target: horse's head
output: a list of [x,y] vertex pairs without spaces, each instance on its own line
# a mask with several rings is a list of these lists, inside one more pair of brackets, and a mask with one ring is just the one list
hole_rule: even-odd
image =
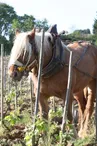
[[[24,74],[25,69],[26,71],[28,70],[29,72],[30,68],[30,64],[32,68],[32,66],[35,62],[36,58],[35,41],[34,39],[35,35],[35,29],[34,29],[30,32],[21,33],[18,31],[16,31],[16,36],[11,52],[11,54],[8,67],[8,72],[11,77],[15,80],[20,80]],[[28,67],[29,65],[29,69]]]
[[[41,44],[41,37],[42,33],[40,31],[39,33],[35,32],[35,29],[31,30],[33,31],[21,33],[18,31],[16,31],[16,36],[11,52],[8,68],[8,72],[10,76],[11,77],[15,80],[21,80],[22,76],[24,75],[25,71],[32,71],[30,70],[34,67],[38,60],[38,55],[40,50]],[[46,32],[44,38],[44,53],[46,50],[47,54],[49,49],[50,50],[52,46],[53,40],[53,38],[51,34],[52,33]]]

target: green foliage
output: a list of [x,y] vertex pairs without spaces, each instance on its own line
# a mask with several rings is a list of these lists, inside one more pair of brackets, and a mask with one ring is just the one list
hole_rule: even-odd
[[4,121],[7,122],[8,127],[10,128],[10,127],[15,125],[16,123],[20,121],[19,112],[19,110],[15,111],[10,112],[10,114],[4,118]]
[[52,110],[49,110],[49,118],[52,119],[55,117],[62,117],[63,109],[62,107],[61,107],[57,109],[56,112]]
[[21,25],[18,19],[13,19],[12,26],[12,30],[13,32],[16,28],[21,29]]
[[27,110],[23,110],[25,111],[21,111],[23,112],[20,114],[22,118],[21,119],[19,122],[19,124],[25,124],[23,125],[29,124],[33,123],[32,122],[31,116],[29,112]]
[[35,21],[34,23],[35,19],[31,14],[30,16],[25,14],[23,15],[25,16],[18,16],[18,18],[13,20],[12,27],[13,32],[16,28],[17,28],[21,30],[22,31],[29,31],[34,27]]
[[[5,47],[6,54],[9,54],[11,50],[13,43],[14,33],[16,28],[20,29],[22,31],[29,31],[35,26],[39,28],[40,29],[44,28],[46,32],[46,29],[47,31],[49,27],[47,19],[40,20],[36,20],[33,15],[29,15],[25,14],[22,16],[18,16],[15,11],[14,8],[4,3],[0,3],[0,44],[4,44],[4,49]],[[80,30],[82,29],[76,30],[71,34],[67,35],[63,35],[62,38],[65,42],[65,40],[69,40],[71,42],[73,41],[84,40],[93,42],[96,46],[97,44],[97,19],[96,17],[94,23],[93,28],[93,32],[95,35],[95,36],[90,33],[90,29],[88,29]]]
[[26,111],[23,111],[21,115],[20,112],[20,111],[18,108],[17,110],[11,111],[9,115],[5,116],[4,121],[4,122],[9,129],[16,124],[22,124],[26,125],[26,123],[31,124],[32,120],[31,122],[30,114]]
[[79,139],[74,142],[74,146],[84,146],[90,144],[88,145],[93,145],[94,146],[95,145],[95,141],[94,137],[96,136],[93,135],[88,135],[90,136],[83,138],[85,139]]
[[14,89],[12,89],[11,91],[10,89],[9,95],[8,93],[5,97],[6,102],[10,103],[8,102],[10,102],[15,98],[15,94],[16,94]]
[[0,35],[5,36],[3,35],[8,35],[10,28],[11,30],[11,26],[13,19],[15,19],[17,17],[16,12],[15,13],[14,8],[4,3],[0,3]]
[[[95,20],[94,20],[94,24],[93,24],[93,33],[97,35],[97,15],[96,16]],[[97,14],[97,13],[96,13]]]
[[20,17],[19,16],[19,20],[21,23],[21,27],[23,30],[21,31],[28,31],[32,30],[33,26],[34,28],[35,21],[34,23],[35,19],[32,15],[29,16],[25,14],[24,16]]
[[[95,45],[97,45],[97,15],[96,15],[96,18],[95,17],[94,24],[93,24],[93,33],[95,34],[93,35],[93,41]],[[97,14],[97,13],[96,13]]]
[[82,40],[85,39],[83,40],[90,39],[91,33],[90,35],[90,30],[88,29],[84,29],[86,30],[76,30],[70,35],[73,37],[79,40]]
[[[62,135],[63,143],[62,141],[62,146],[64,146],[64,144],[69,143],[67,142],[71,140],[71,138],[72,140],[74,135],[73,133],[73,129],[71,123],[70,125],[68,121],[67,120],[65,132],[63,134],[60,130],[60,125],[57,125],[59,124],[53,121],[52,122],[52,118],[54,118],[54,111],[50,111],[49,116],[49,118],[47,122],[45,119],[41,119],[37,117],[36,120],[35,125],[33,124],[32,126],[30,125],[27,126],[25,132],[25,139],[24,137],[27,146],[31,146],[32,144],[32,137],[36,136],[35,137],[35,142],[37,143],[38,141],[38,145],[45,146],[59,146],[60,144],[60,138]],[[57,116],[61,114],[62,116],[62,112],[59,108],[59,111],[55,112],[55,117],[57,114]],[[35,131],[34,129],[35,126]]]
[[47,28],[51,27],[48,25],[48,23],[47,19],[42,19],[44,20],[36,20],[35,23],[36,27],[40,28],[40,29],[44,28],[45,31],[49,29]]
[[96,34],[97,34],[97,19],[95,19],[93,27],[93,33]]
[[4,135],[6,135],[5,133],[5,129],[2,125],[0,120],[0,137]]
[[91,34],[90,29],[86,29],[82,30],[80,29],[81,30],[76,30],[72,33],[76,35],[86,34],[90,34],[90,32]]
[[62,35],[61,38],[65,43],[67,42],[68,43],[72,43],[70,42],[82,40],[89,41],[95,44],[96,38],[94,35],[90,34],[82,33],[83,31],[82,32],[78,30],[74,31],[73,33],[66,35]]
[[9,41],[10,37],[10,30],[12,26],[12,22],[14,18],[15,20],[17,17],[17,15],[15,11],[14,12],[14,8],[4,3],[0,3],[0,44],[4,44],[4,47],[6,54],[9,54],[10,51],[12,46],[12,42]]
[[13,43],[14,33],[16,28],[20,29],[22,31],[28,31],[32,30],[35,25],[40,28],[43,28],[43,26],[45,30],[47,30],[49,26],[48,27],[48,23],[46,19],[42,20],[43,21],[39,20],[37,20],[33,17],[35,16],[25,14],[22,16],[18,16],[15,11],[14,8],[4,3],[0,3],[0,44],[4,44],[4,49],[5,47],[6,54],[9,54],[11,50]]
[[39,28],[39,29],[44,28],[46,30],[49,28],[48,23],[49,22],[45,19],[41,21],[42,20],[35,20],[35,19],[31,14],[30,16],[25,14],[23,15],[25,16],[18,16],[18,19],[14,19],[12,23],[12,31],[14,32],[16,28],[20,29],[22,31],[28,31],[33,30],[31,29],[35,26]]

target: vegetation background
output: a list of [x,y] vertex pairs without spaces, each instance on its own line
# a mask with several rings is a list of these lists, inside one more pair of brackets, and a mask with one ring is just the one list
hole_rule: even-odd
[[[48,23],[47,19],[39,20],[36,19],[33,15],[29,15],[25,14],[22,16],[17,15],[17,14],[12,6],[10,6],[4,3],[0,3],[0,44],[4,44],[6,53],[9,54],[10,54],[11,49],[14,38],[14,33],[16,28],[20,29],[22,31],[28,31],[32,29],[35,26],[39,28],[44,28],[46,31],[50,26],[49,27]],[[93,16],[95,17],[93,27],[93,33],[91,33],[89,28],[87,28],[83,30],[76,30],[72,33],[71,34],[63,35],[62,38],[64,41],[68,40],[72,42],[72,41],[81,40],[86,40],[90,41],[96,45],[97,45],[97,16]]]

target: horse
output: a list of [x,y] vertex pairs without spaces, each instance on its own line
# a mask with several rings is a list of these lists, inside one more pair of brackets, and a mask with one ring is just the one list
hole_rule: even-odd
[[[93,106],[95,98],[96,83],[97,67],[97,47],[94,45],[88,42],[84,41],[78,41],[65,45],[56,32],[53,33],[53,29],[50,29],[50,31],[46,31],[44,36],[44,40],[43,49],[44,47],[43,56],[42,73],[41,78],[40,89],[39,102],[40,116],[42,116],[45,118],[49,117],[48,116],[49,106],[47,101],[49,97],[54,96],[61,98],[65,103],[65,98],[67,87],[68,75],[68,71],[70,52],[68,51],[73,51],[72,66],[72,82],[70,94],[70,98],[68,106],[68,120],[72,122],[72,102],[74,98],[77,100],[79,107],[81,123],[78,135],[81,137],[86,135],[87,133],[89,118],[90,118],[93,111]],[[35,97],[37,92],[38,77],[39,55],[41,43],[41,40],[42,32],[36,32],[34,28],[31,31],[27,32],[22,32],[16,31],[16,34],[13,46],[11,51],[10,58],[8,66],[8,73],[13,80],[17,80],[20,81],[25,72],[31,72],[32,74],[32,79],[34,86],[34,91]],[[87,85],[88,89],[88,93],[87,100],[84,96],[84,89]]]

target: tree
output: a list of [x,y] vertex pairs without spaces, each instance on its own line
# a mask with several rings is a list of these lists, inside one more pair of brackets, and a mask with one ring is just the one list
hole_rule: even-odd
[[44,28],[45,31],[49,29],[47,28],[51,27],[48,25],[48,23],[47,19],[42,19],[44,20],[36,20],[36,24],[35,22],[36,27],[40,28],[40,29]]
[[93,29],[93,33],[97,35],[97,19],[95,19],[94,22]]
[[9,32],[11,28],[13,19],[17,18],[16,11],[15,13],[14,8],[4,3],[0,3],[0,35],[4,36],[9,34]]
[[[94,21],[93,28],[93,35],[94,33],[93,37],[93,41],[96,46],[97,44],[97,15],[96,16],[96,17]],[[96,13],[97,14],[97,11]]]
[[25,16],[18,16],[18,18],[13,20],[12,23],[11,33],[15,31],[16,28],[20,29],[22,31],[29,31],[34,27],[35,23],[35,19],[31,14],[30,16],[25,14],[23,15]]
[[15,11],[14,12],[14,8],[4,3],[0,3],[0,44],[4,44],[4,48],[7,54],[10,52],[12,42],[11,42],[7,39],[9,39],[10,30],[12,26],[12,22],[14,18],[15,20],[17,17],[17,15]]
[[40,29],[44,28],[46,30],[49,28],[48,21],[45,19],[41,21],[42,20],[35,20],[35,19],[31,14],[30,16],[25,14],[23,15],[25,16],[18,16],[18,19],[14,19],[12,23],[12,27],[11,32],[12,34],[14,32],[16,28],[20,29],[20,30],[25,32],[26,31],[30,31],[34,26]]
[[11,44],[13,42],[14,34],[14,33],[17,28],[21,30],[19,31],[29,31],[34,27],[35,21],[34,23],[35,18],[31,15],[30,16],[25,14],[23,15],[25,16],[17,16],[17,18],[15,19],[13,19],[12,24],[12,26],[9,33],[9,39]]
[[18,16],[18,21],[19,19],[20,26],[23,32],[24,31],[29,31],[34,27],[35,23],[35,18],[31,15],[24,14],[24,16]]
[[12,33],[16,30],[14,29],[18,29],[17,28],[24,32],[27,31],[29,31],[34,27],[35,23],[35,19],[31,14],[30,16],[25,14],[23,15],[25,16],[18,16],[18,18],[13,20],[12,24],[11,33]]
[[91,34],[90,29],[85,29],[81,30],[82,29],[79,30],[75,30],[73,33],[73,34],[78,35],[80,35]]
[[28,31],[32,30],[32,29],[35,25],[40,28],[43,28],[44,26],[45,30],[47,30],[49,26],[48,27],[48,23],[46,19],[42,20],[43,21],[37,20],[33,17],[35,16],[25,14],[22,16],[18,16],[14,10],[14,8],[4,3],[0,3],[0,44],[4,44],[6,52],[8,52],[9,53],[12,47],[13,40],[14,36],[15,29],[18,28],[22,31]]

